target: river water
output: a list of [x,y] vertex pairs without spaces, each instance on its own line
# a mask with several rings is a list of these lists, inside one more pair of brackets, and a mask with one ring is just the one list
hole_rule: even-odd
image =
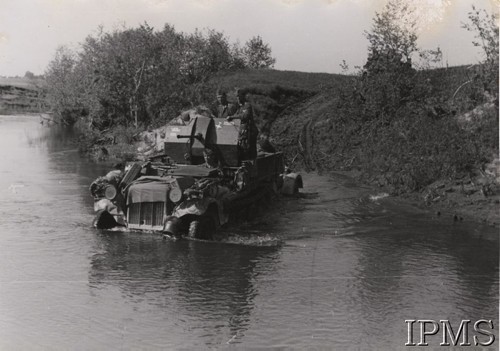
[[[96,177],[105,173],[109,165],[92,163],[81,157],[72,143],[72,133],[42,126],[36,117],[2,116],[0,124],[0,350],[110,350],[279,349],[354,349],[381,350],[404,349],[408,338],[407,319],[448,320],[456,332],[461,320],[470,320],[469,341],[476,335],[483,343],[490,338],[474,331],[472,324],[479,319],[493,320],[495,340],[491,349],[498,349],[499,242],[497,229],[466,222],[454,222],[405,205],[392,198],[384,198],[374,190],[357,185],[342,174],[330,177],[304,173],[304,188],[300,197],[276,199],[272,206],[261,209],[257,218],[244,220],[225,229],[230,238],[224,243],[210,243],[184,240],[170,241],[153,234],[102,232],[92,228],[93,202],[87,188]],[[438,347],[443,338],[441,332],[426,339],[430,346]],[[415,323],[415,342],[419,342],[419,329]]]

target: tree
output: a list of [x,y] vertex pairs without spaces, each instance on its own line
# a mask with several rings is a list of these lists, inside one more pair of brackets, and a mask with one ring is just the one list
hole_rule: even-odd
[[166,24],[162,31],[156,31],[145,23],[137,28],[121,28],[108,33],[100,29],[97,34],[88,36],[81,45],[78,52],[63,50],[59,51],[46,72],[51,105],[56,113],[70,112],[73,117],[86,117],[89,125],[101,131],[117,126],[136,127],[163,123],[168,119],[176,116],[179,110],[208,102],[207,96],[213,99],[213,91],[208,90],[212,77],[225,71],[245,68],[250,64],[254,67],[271,67],[275,60],[270,56],[270,49],[259,36],[250,41],[243,50],[238,43],[231,44],[226,36],[214,30],[196,31],[190,34],[178,32],[171,26]]
[[473,4],[472,11],[468,13],[469,23],[462,23],[462,27],[471,32],[475,33],[476,41],[473,41],[473,45],[482,49],[485,58],[482,64],[482,69],[478,78],[482,81],[484,90],[498,98],[499,55],[499,37],[498,14],[489,14],[484,10],[478,10]]
[[425,100],[430,88],[429,83],[421,79],[412,63],[413,58],[417,53],[421,59],[428,60],[439,59],[441,52],[439,48],[434,51],[423,51],[417,47],[417,20],[415,4],[408,0],[390,0],[380,13],[375,14],[371,31],[365,31],[365,35],[369,42],[368,56],[367,61],[363,68],[360,91],[364,104],[364,118],[369,119],[382,116],[387,119],[396,118],[396,111],[407,104]]
[[369,73],[403,68],[411,68],[411,57],[417,50],[416,19],[410,14],[416,9],[410,3],[403,0],[391,0],[386,5],[382,12],[375,14],[374,23],[370,32],[365,31],[365,35],[369,42],[369,50],[368,59],[365,68]]
[[268,44],[265,44],[260,36],[256,36],[247,41],[243,50],[243,54],[245,61],[247,67],[252,68],[272,68],[277,60],[271,56],[271,49]]
[[36,78],[35,74],[30,71],[26,71],[25,76],[24,74],[24,78],[30,79],[34,79]]
[[56,116],[61,119],[63,123],[72,123],[77,119],[79,115],[85,112],[80,100],[80,81],[75,73],[77,62],[74,52],[67,47],[61,46],[56,51],[55,58],[50,62],[45,74],[47,86],[47,98],[48,102]]
[[201,90],[203,85],[215,74],[233,69],[235,61],[232,56],[232,50],[228,38],[221,33],[214,30],[207,30],[205,33],[197,30],[192,34],[183,34],[183,40],[181,62],[181,71],[185,86],[185,96],[191,106],[201,103]]

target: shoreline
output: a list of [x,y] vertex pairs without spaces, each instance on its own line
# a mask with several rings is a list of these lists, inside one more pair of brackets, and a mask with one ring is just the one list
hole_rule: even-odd
[[480,184],[476,183],[472,180],[467,181],[474,184],[464,185],[465,181],[448,181],[440,180],[420,191],[402,194],[395,194],[388,186],[378,186],[374,183],[363,182],[358,171],[329,171],[323,173],[333,177],[337,174],[345,175],[353,179],[356,183],[360,185],[364,184],[383,193],[387,193],[392,198],[398,201],[401,201],[427,213],[432,217],[448,218],[452,222],[459,222],[468,221],[500,229],[500,194],[497,190],[494,194],[485,195]]
[[436,216],[447,217],[454,222],[470,221],[481,224],[500,229],[499,213],[500,211],[500,195],[496,195],[482,198],[478,195],[461,195],[455,196],[451,199],[446,199],[440,202],[434,202],[427,204],[424,199],[419,198],[418,194],[413,193],[405,196],[400,196],[401,199],[410,203],[416,207],[427,211]]

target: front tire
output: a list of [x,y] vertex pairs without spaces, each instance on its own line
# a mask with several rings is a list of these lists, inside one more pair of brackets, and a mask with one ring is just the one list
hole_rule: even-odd
[[117,224],[114,218],[108,211],[104,210],[101,210],[97,212],[95,217],[93,221],[93,226],[98,229],[105,229],[105,230],[114,228]]
[[198,218],[191,221],[189,226],[188,233],[188,237],[196,239],[211,240],[215,237],[216,232],[216,228],[214,220],[210,216],[206,215],[203,215]]

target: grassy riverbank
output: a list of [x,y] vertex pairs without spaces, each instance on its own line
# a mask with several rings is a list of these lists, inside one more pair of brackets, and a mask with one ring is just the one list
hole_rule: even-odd
[[420,206],[456,221],[467,218],[499,226],[500,179],[498,156],[498,101],[491,100],[489,96],[481,96],[480,89],[472,84],[463,85],[474,70],[468,67],[455,67],[447,69],[428,70],[419,73],[430,89],[429,97],[400,107],[394,114],[383,115],[379,118],[367,118],[366,104],[356,105],[359,93],[348,77],[331,77],[332,81],[308,98],[285,109],[274,122],[271,129],[271,136],[280,149],[285,150],[289,163],[293,163],[296,168],[326,172],[340,170],[345,171],[361,182],[376,186],[392,195],[400,196]]

